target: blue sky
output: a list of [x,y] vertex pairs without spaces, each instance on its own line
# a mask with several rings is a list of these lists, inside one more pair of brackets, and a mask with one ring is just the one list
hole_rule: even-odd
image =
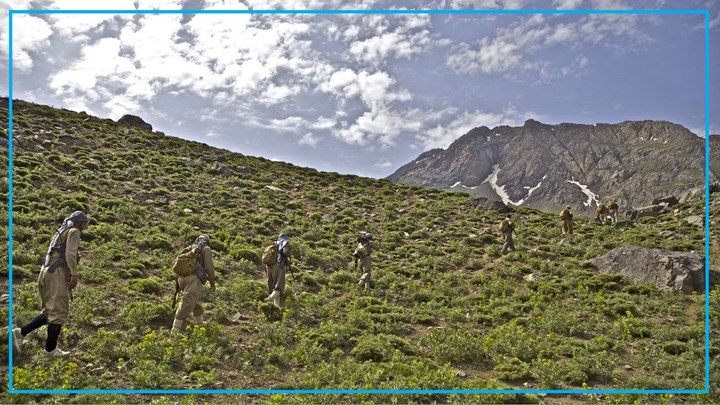
[[[529,117],[545,123],[615,123],[627,120],[667,120],[681,124],[697,134],[704,134],[704,17],[700,15],[620,15],[502,14],[506,10],[628,10],[710,9],[711,13],[711,133],[720,133],[720,98],[712,89],[720,89],[720,2],[709,0],[437,0],[422,1],[236,0],[11,0],[0,5],[3,21],[0,31],[0,58],[8,60],[8,9],[314,9],[485,9],[498,14],[408,15],[112,15],[15,15],[13,19],[13,97],[116,119],[126,113],[138,115],[164,133],[239,152],[328,171],[383,178],[428,149],[444,147],[476,126],[521,125]],[[1,81],[0,94],[8,95],[8,81]],[[3,62],[0,72],[4,78],[9,70]]]

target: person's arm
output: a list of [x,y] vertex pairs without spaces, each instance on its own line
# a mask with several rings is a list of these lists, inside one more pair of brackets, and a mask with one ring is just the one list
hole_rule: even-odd
[[203,248],[204,253],[203,256],[203,265],[207,274],[210,285],[211,290],[215,290],[216,288],[215,272],[211,249],[208,245]]
[[79,280],[79,276],[77,268],[79,243],[80,239],[80,231],[75,228],[71,228],[67,234],[65,256],[66,265],[70,273],[70,280],[68,284],[69,289],[74,289],[78,284]]

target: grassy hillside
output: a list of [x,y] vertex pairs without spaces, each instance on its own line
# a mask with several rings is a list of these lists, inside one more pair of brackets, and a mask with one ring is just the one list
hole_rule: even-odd
[[[30,336],[14,365],[14,388],[97,389],[555,389],[701,389],[704,377],[704,296],[662,293],[649,286],[631,284],[619,276],[594,274],[583,262],[627,243],[683,251],[703,251],[703,231],[683,220],[689,215],[704,215],[701,202],[680,205],[674,214],[613,228],[578,219],[574,246],[562,246],[557,214],[520,209],[515,212],[518,251],[500,256],[499,213],[472,209],[467,195],[313,170],[225,151],[197,143],[134,129],[84,114],[21,102],[14,102],[13,251],[13,307],[15,322],[27,322],[40,309],[35,279],[51,235],[66,214],[81,208],[93,219],[81,242],[80,283],[59,346],[76,354],[68,360],[50,360],[43,356],[44,328]],[[677,396],[391,395],[152,396],[37,396],[0,394],[0,402],[204,402],[483,402],[717,402],[713,396]],[[169,266],[175,254],[201,232],[210,234],[218,276],[218,290],[204,295],[206,327],[190,328],[184,337],[169,336],[174,276]],[[262,300],[267,295],[259,254],[282,231],[291,234],[296,275],[288,277],[286,308],[281,312]],[[381,242],[374,256],[374,288],[366,293],[355,286],[359,275],[351,267],[354,239],[363,231],[372,232]],[[235,172],[228,176],[212,168],[217,161]],[[7,360],[7,337],[0,341],[3,362]],[[717,289],[713,291],[713,315],[719,312]],[[8,311],[0,311],[0,325],[8,325]],[[3,132],[7,126],[7,110],[0,110]],[[7,149],[2,149],[0,164],[7,167]],[[2,180],[3,199],[7,196],[7,180]],[[673,231],[673,237],[659,236],[660,231]],[[713,374],[718,375],[718,362],[713,360]]]

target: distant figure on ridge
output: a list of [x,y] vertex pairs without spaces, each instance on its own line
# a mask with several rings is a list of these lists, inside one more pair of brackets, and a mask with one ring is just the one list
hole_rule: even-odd
[[603,203],[598,203],[597,207],[596,208],[596,220],[599,224],[603,225],[606,223],[607,209],[606,205]]
[[184,249],[176,260],[176,264],[184,252],[188,252],[189,263],[188,271],[179,273],[176,280],[176,296],[180,293],[181,299],[178,307],[175,313],[171,332],[183,331],[187,318],[192,314],[194,319],[195,325],[201,326],[204,324],[203,317],[204,310],[201,305],[200,300],[202,293],[202,287],[206,281],[210,281],[210,291],[215,291],[216,287],[215,280],[215,272],[211,249],[209,245],[209,235],[200,235],[194,240],[193,244]]
[[503,235],[504,239],[504,244],[500,254],[506,254],[510,250],[515,251],[515,247],[513,239],[513,233],[516,233],[514,224],[511,219],[511,215],[508,213],[505,219],[501,222],[500,230]]
[[272,301],[275,306],[282,308],[283,295],[284,291],[286,274],[290,269],[290,237],[285,233],[281,233],[276,242],[266,248],[263,254],[262,263],[266,265],[267,287],[268,294],[267,300]]
[[618,205],[615,201],[611,201],[608,206],[608,213],[611,217],[614,225],[617,225],[618,219],[618,209],[619,209]]
[[562,223],[562,232],[563,236],[571,237],[573,233],[573,215],[571,211],[571,206],[569,205],[563,210],[562,210],[559,216]]
[[24,337],[42,326],[47,325],[47,336],[45,344],[45,352],[50,357],[66,357],[71,353],[58,348],[57,344],[62,327],[69,315],[70,303],[72,296],[72,290],[78,286],[79,278],[77,269],[80,258],[78,252],[81,232],[87,228],[89,220],[86,214],[81,211],[75,211],[69,216],[65,218],[52,239],[39,274],[38,285],[41,300],[42,312],[25,325],[13,329],[13,347],[16,353],[20,353]]
[[357,270],[359,264],[362,274],[358,283],[358,286],[365,289],[369,289],[371,284],[371,255],[373,248],[372,243],[373,235],[370,233],[364,233],[363,236],[357,238],[356,240],[358,244],[353,254],[354,259],[355,269]]

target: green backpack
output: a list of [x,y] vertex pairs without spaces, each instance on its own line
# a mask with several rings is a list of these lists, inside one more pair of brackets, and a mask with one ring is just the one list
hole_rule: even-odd
[[262,255],[262,263],[266,265],[273,265],[277,263],[278,245],[277,243],[273,243],[273,244],[266,247]]
[[181,276],[188,276],[197,270],[199,263],[200,253],[203,246],[193,244],[183,249],[173,261],[172,268],[176,275]]

